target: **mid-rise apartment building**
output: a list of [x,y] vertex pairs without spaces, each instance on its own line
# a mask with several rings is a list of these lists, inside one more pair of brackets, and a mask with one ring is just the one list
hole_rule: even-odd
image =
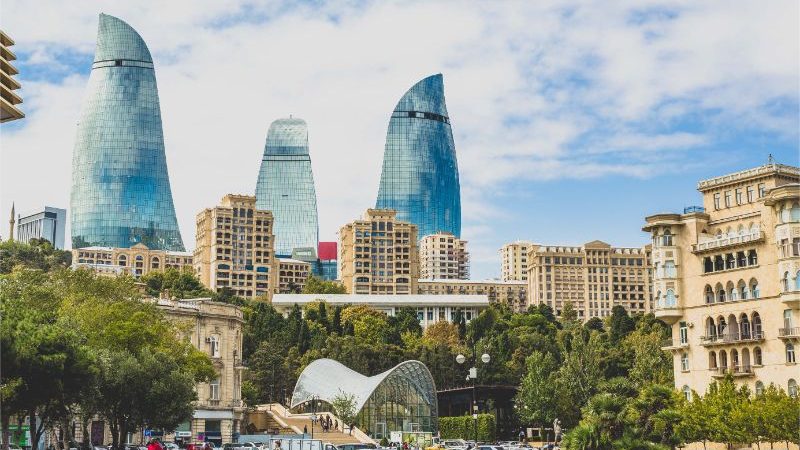
[[311,272],[311,263],[304,261],[287,258],[278,258],[278,293],[287,294],[298,294],[302,291]]
[[66,209],[45,206],[43,210],[38,211],[34,213],[19,217],[16,221],[17,236],[16,240],[20,242],[27,243],[32,239],[44,239],[51,243],[55,249],[64,249],[65,241]]
[[662,213],[647,217],[643,230],[651,233],[654,275],[655,315],[671,325],[673,339],[664,347],[673,353],[675,385],[688,396],[692,390],[703,394],[711,382],[730,373],[736,381],[758,392],[771,382],[795,396],[800,373],[797,363],[797,352],[800,341],[800,168],[770,162],[769,164],[701,181],[697,187],[703,198],[703,207],[688,207],[681,213]]
[[556,315],[560,315],[566,303],[570,302],[581,320],[587,320],[593,317],[605,317],[610,315],[613,307],[619,305],[624,307],[630,314],[650,312],[652,304],[650,257],[649,247],[639,248],[617,248],[601,241],[593,241],[581,246],[564,246],[532,245],[528,251],[528,283],[531,305],[544,303],[553,308]]
[[395,294],[406,295],[416,293],[419,273],[419,265],[417,241],[417,227],[407,222],[399,221],[394,210],[368,209],[363,218],[342,226],[339,232],[339,278],[349,294]]
[[529,249],[537,244],[526,241],[516,241],[505,245],[500,249],[501,261],[501,281],[526,281],[528,276],[528,257]]
[[207,288],[219,292],[227,289],[232,294],[251,299],[259,297],[269,300],[277,287],[277,277],[275,273],[274,238],[272,232],[273,217],[271,212],[256,209],[255,204],[256,200],[255,196],[229,194],[222,198],[220,206],[205,209],[196,216],[196,249],[194,253],[194,264],[196,272],[201,281]]
[[525,311],[529,305],[528,296],[528,286],[526,281],[510,281],[488,280],[479,281],[469,280],[438,280],[419,279],[418,284],[418,293],[422,295],[485,295],[491,304],[498,303],[508,305],[513,311],[520,312]]
[[469,254],[466,249],[467,241],[458,238],[449,233],[443,232],[422,237],[419,243],[420,271],[420,279],[443,279],[465,280],[469,279]]
[[14,40],[0,29],[0,72],[3,74],[0,77],[0,122],[6,122],[18,119],[24,118],[25,114],[17,107],[23,100],[15,91],[21,88],[21,84],[13,77],[19,73],[15,66],[10,63],[16,59],[16,55],[8,48],[15,44]]
[[138,278],[151,272],[165,270],[169,268],[193,270],[193,253],[149,249],[146,245],[139,243],[129,248],[91,247],[72,249],[72,267],[90,269],[95,271],[102,275],[116,276],[121,275],[129,275]]

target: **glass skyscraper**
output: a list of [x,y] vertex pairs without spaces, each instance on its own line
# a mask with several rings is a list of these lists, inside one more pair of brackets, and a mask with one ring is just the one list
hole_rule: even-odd
[[275,252],[277,256],[290,257],[296,248],[316,253],[318,242],[318,225],[317,206],[311,161],[309,154],[307,125],[304,120],[296,118],[276,119],[269,127],[256,189],[256,208],[272,211],[274,219],[273,232],[275,236]]
[[94,61],[88,83],[88,92],[78,127],[73,157],[73,177],[71,193],[71,231],[73,248],[100,246],[127,248],[141,242],[152,249],[184,251],[174,209],[167,169],[159,102],[153,63],[149,50],[140,35],[127,22],[101,13]]
[[393,111],[388,127],[382,171],[376,207],[380,209],[393,209],[397,211],[397,219],[418,225],[418,238],[443,231],[460,237],[461,224],[460,185],[455,148],[445,102],[442,74],[437,74],[421,80],[405,93]]

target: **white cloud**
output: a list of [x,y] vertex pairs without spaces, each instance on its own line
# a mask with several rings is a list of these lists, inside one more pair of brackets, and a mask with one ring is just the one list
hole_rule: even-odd
[[[92,54],[99,11],[125,19],[144,36],[155,59],[173,193],[184,240],[193,247],[195,214],[228,192],[253,192],[268,124],[291,113],[308,121],[320,212],[321,238],[334,241],[337,229],[375,203],[388,115],[404,91],[425,75],[442,72],[460,163],[464,206],[464,236],[472,245],[493,248],[502,237],[490,237],[485,224],[507,213],[493,196],[504,182],[620,175],[648,177],[663,167],[663,159],[713,143],[716,127],[758,125],[794,137],[797,116],[771,112],[769,103],[782,98],[797,103],[798,75],[797,2],[604,2],[600,3],[518,2],[413,2],[393,3],[329,2],[317,8],[280,2],[142,1],[111,4],[89,0],[81,2],[42,1],[36,9],[25,1],[5,1],[3,28],[18,41],[15,50],[39,70],[68,67],[63,53]],[[8,211],[12,199],[23,209],[69,205],[71,151],[88,67],[63,80],[33,82],[21,73],[27,118],[10,132],[3,131],[0,211]],[[688,132],[672,126],[687,114],[713,110],[706,129]],[[18,168],[34,166],[35,172]]]

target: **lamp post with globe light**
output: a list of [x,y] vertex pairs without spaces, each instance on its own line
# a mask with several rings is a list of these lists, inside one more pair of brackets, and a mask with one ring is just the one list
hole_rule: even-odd
[[[468,381],[472,379],[472,414],[474,421],[474,438],[475,444],[477,447],[478,439],[478,407],[476,397],[477,362],[476,360],[473,367],[469,368],[468,374],[466,378]],[[480,358],[480,361],[487,365],[490,362],[491,358],[488,353],[483,353]],[[468,359],[462,354],[456,355],[456,362],[459,364],[464,364]],[[475,347],[473,343],[473,356],[478,356]]]

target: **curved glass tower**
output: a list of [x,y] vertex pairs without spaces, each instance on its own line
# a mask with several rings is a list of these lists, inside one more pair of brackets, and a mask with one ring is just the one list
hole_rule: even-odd
[[459,238],[461,229],[460,186],[455,148],[445,102],[442,74],[437,74],[421,80],[405,93],[393,111],[388,127],[380,185],[375,208],[397,210],[397,219],[417,225],[419,238],[442,231],[448,232]]
[[94,61],[88,83],[88,93],[79,123],[73,157],[73,177],[71,193],[71,231],[73,248],[90,246],[129,247],[140,242],[152,249],[184,251],[175,213],[168,175],[157,87],[151,55],[141,36],[124,21],[101,13]]
[[256,209],[272,211],[274,219],[273,230],[275,237],[275,254],[279,256],[290,257],[295,249],[311,249],[315,255],[318,243],[318,222],[316,197],[311,162],[309,154],[307,125],[304,120],[296,118],[277,119],[270,125],[267,137],[256,188]]

